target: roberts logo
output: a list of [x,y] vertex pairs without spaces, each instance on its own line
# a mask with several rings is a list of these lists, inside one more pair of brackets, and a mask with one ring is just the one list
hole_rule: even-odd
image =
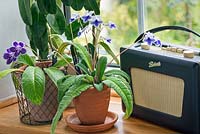
[[157,62],[151,61],[149,63],[149,68],[156,67],[160,67],[161,66],[161,62]]

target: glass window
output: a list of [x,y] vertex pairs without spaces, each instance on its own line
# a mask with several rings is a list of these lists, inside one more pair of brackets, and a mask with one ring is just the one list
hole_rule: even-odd
[[[200,1],[198,0],[167,0],[169,1],[163,0],[145,0],[145,30],[147,30],[155,27],[167,25],[177,25],[186,27],[193,30],[197,32],[200,32],[200,16],[199,12],[200,6]],[[162,41],[169,42],[176,44],[186,45],[196,47],[200,47],[200,38],[192,34],[181,31],[173,31],[169,30],[171,31],[164,31],[156,34]]]

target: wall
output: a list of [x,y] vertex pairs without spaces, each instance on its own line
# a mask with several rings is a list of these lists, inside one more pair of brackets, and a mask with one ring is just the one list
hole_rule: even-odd
[[[2,56],[6,49],[7,48],[11,45],[12,45],[12,42],[16,40],[19,41],[23,41],[27,42],[27,38],[25,32],[25,27],[20,17],[18,7],[18,0],[1,0],[0,9],[0,70],[2,70],[8,68],[9,66],[5,64],[5,61],[2,57]],[[15,95],[15,91],[14,88],[10,75],[0,80],[0,100],[11,97],[11,96]]]

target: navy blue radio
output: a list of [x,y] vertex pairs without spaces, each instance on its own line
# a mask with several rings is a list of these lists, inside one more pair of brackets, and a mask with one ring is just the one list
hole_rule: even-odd
[[[132,116],[135,117],[141,118],[159,125],[167,127],[185,133],[193,133],[200,134],[200,55],[199,57],[200,51],[199,49],[189,48],[174,45],[170,44],[163,44],[163,47],[150,46],[146,46],[142,43],[140,41],[144,34],[142,34],[137,38],[136,42],[140,42],[137,44],[130,48],[121,54],[120,58],[121,62],[121,69],[128,73],[131,77],[131,85],[133,90],[134,98],[134,108]],[[186,28],[177,26],[166,26],[148,30],[153,33],[158,32],[164,30],[183,30],[194,34],[200,37],[198,33],[192,31]],[[121,52],[127,48],[121,48]]]

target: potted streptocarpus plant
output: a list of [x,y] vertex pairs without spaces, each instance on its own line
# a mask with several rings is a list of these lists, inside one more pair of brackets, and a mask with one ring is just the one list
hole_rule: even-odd
[[[80,125],[88,125],[86,126],[103,124],[107,115],[108,111],[108,107],[110,98],[110,90],[111,88],[117,92],[122,99],[126,107],[124,118],[126,119],[132,114],[133,106],[133,98],[131,88],[129,84],[130,80],[129,76],[126,73],[119,69],[112,69],[108,71],[106,69],[108,65],[107,57],[100,55],[99,51],[100,47],[104,48],[107,53],[111,55],[116,62],[119,61],[110,48],[109,43],[111,43],[111,39],[101,35],[101,31],[105,28],[115,29],[116,25],[112,22],[104,23],[100,17],[100,16],[91,11],[87,11],[83,16],[77,14],[73,15],[70,20],[70,24],[67,26],[65,34],[68,40],[71,40],[68,42],[71,46],[71,52],[73,60],[74,65],[76,70],[77,75],[68,75],[62,78],[57,81],[57,85],[59,90],[59,104],[57,112],[53,120],[51,128],[51,134],[55,133],[56,126],[63,112],[68,105],[73,101],[75,105],[76,114],[81,123]],[[85,43],[80,44],[73,41],[76,38],[80,37],[81,35],[85,36]],[[90,33],[94,39],[89,40],[86,35]]]

